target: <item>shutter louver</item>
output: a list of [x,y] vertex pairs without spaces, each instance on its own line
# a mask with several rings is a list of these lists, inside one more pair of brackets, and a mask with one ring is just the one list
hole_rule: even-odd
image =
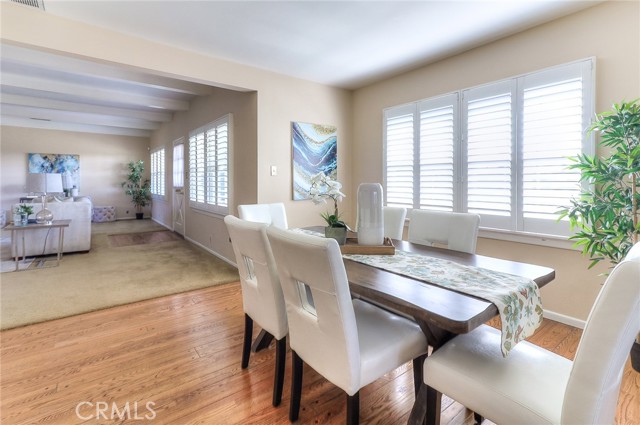
[[386,201],[387,205],[392,206],[413,208],[414,184],[414,117],[413,113],[409,113],[393,117],[387,118],[386,123]]
[[230,181],[229,154],[231,139],[230,129],[232,116],[229,115],[191,133],[189,140],[189,182],[190,206],[219,214],[228,214],[230,192]]
[[216,148],[217,157],[216,168],[217,173],[216,178],[217,183],[216,188],[216,204],[220,206],[227,207],[228,205],[228,189],[229,185],[228,178],[228,127],[227,122],[217,127],[216,132],[217,133]]
[[189,167],[190,171],[189,176],[189,184],[190,201],[201,203],[205,202],[204,193],[205,195],[205,160],[204,156],[205,152],[204,147],[204,133],[198,133],[198,134],[191,136],[189,140]]
[[419,208],[424,209],[429,209],[449,211],[453,211],[454,192],[454,109],[452,104],[444,107],[420,111],[420,187]]
[[467,208],[469,212],[487,215],[502,216],[511,216],[512,166],[512,101],[510,92],[497,95],[469,101],[467,107],[467,161],[468,165],[467,174]]
[[529,218],[555,220],[560,206],[566,206],[571,198],[579,196],[579,186],[580,174],[578,170],[569,170],[568,166],[573,163],[567,157],[578,155],[582,150],[583,122],[582,80],[578,78],[550,84],[524,89],[523,138],[523,216],[525,220]]

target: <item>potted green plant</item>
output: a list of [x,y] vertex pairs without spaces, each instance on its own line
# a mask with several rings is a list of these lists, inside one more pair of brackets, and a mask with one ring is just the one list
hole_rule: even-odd
[[33,206],[31,205],[22,203],[15,208],[15,215],[19,215],[20,217],[20,222],[18,223],[14,217],[14,225],[26,225],[28,222],[28,216],[32,214],[33,214]]
[[309,194],[314,204],[325,203],[327,198],[331,199],[334,205],[333,212],[325,212],[321,214],[322,218],[326,221],[327,225],[325,228],[325,237],[329,237],[337,240],[341,246],[346,242],[346,238],[348,227],[345,222],[340,219],[340,215],[338,209],[338,202],[342,200],[346,195],[341,192],[342,184],[321,172],[311,177],[311,184]]
[[144,160],[139,160],[137,161],[132,161],[127,164],[128,172],[126,180],[120,184],[125,190],[125,194],[131,197],[132,202],[134,205],[137,219],[143,219],[143,208],[151,203],[151,191],[149,179],[144,178]]
[[[629,250],[639,240],[640,230],[639,216],[640,196],[640,107],[639,100],[612,105],[613,109],[598,116],[588,131],[600,134],[600,145],[605,153],[601,156],[578,155],[570,168],[580,170],[581,180],[588,183],[588,187],[582,190],[579,198],[571,200],[571,206],[560,210],[560,218],[568,218],[573,229],[578,230],[570,239],[591,259],[590,268],[602,260],[608,260],[613,266],[622,261]],[[632,362],[636,370],[640,372],[640,335],[632,349]]]

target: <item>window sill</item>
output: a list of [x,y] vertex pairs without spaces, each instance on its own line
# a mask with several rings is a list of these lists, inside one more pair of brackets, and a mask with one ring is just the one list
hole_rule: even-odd
[[523,232],[514,232],[495,229],[484,228],[480,228],[478,237],[482,238],[500,240],[519,243],[557,248],[571,250],[578,250],[573,247],[574,242],[565,237],[550,235],[539,234]]

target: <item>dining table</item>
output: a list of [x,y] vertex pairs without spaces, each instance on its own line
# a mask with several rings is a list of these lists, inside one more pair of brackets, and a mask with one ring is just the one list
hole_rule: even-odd
[[[411,277],[345,258],[344,263],[352,295],[367,300],[412,317],[424,332],[428,343],[434,351],[458,334],[467,333],[497,316],[499,312],[495,304],[487,300]],[[540,289],[555,278],[555,270],[551,268],[527,263],[455,251],[439,247],[427,246],[402,240],[391,240],[396,250],[453,262],[458,264],[531,279]],[[422,424],[426,415],[427,389],[423,383],[418,390],[415,403],[409,418],[409,424]],[[440,412],[427,412],[439,418]]]
[[[352,297],[370,301],[380,306],[410,317],[420,326],[433,352],[457,335],[467,333],[499,315],[498,307],[492,302],[477,296],[449,288],[421,279],[398,273],[350,259],[348,255],[343,258]],[[555,278],[555,270],[549,267],[451,250],[444,248],[413,243],[403,240],[391,239],[394,250],[425,257],[425,261],[432,259],[444,260],[461,265],[532,280],[540,289]],[[417,390],[415,402],[409,420],[409,424],[422,424],[427,414],[439,417],[440,412],[426,412],[428,394],[426,386],[422,384]],[[256,351],[267,347],[273,337],[263,331],[256,339],[252,349]],[[323,227],[315,226],[296,230],[319,235],[323,234]],[[349,232],[349,238],[358,237],[355,233]],[[476,420],[480,421],[480,417],[476,415]]]

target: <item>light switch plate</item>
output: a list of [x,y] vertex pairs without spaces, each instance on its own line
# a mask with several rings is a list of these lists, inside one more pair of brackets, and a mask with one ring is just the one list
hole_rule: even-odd
[[272,165],[270,168],[270,175],[272,176],[276,176],[277,174],[277,167],[276,165]]

